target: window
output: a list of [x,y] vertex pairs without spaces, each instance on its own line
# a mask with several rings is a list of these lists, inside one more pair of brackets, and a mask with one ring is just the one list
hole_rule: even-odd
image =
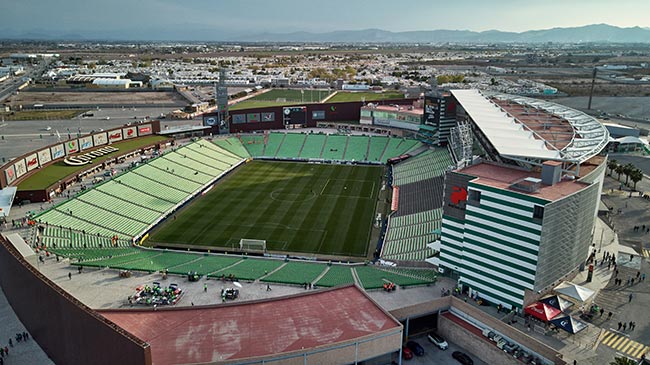
[[481,193],[480,191],[474,190],[469,190],[469,197],[468,201],[470,205],[474,206],[478,206],[480,205]]
[[544,207],[539,205],[536,205],[534,206],[533,219],[542,220],[544,215]]

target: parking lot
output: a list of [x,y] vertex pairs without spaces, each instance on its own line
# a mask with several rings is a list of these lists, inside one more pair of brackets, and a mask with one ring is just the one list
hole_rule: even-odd
[[445,350],[441,350],[428,340],[426,335],[419,335],[408,338],[410,340],[415,341],[424,348],[424,356],[415,356],[410,360],[403,360],[403,364],[411,364],[415,365],[424,364],[459,365],[460,363],[451,356],[454,351],[461,351],[468,355],[473,361],[474,365],[488,365],[488,364],[480,360],[478,356],[463,348],[454,343],[448,341],[449,348]]

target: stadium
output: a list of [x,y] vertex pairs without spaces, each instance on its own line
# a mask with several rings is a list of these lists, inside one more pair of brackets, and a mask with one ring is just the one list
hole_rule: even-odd
[[[599,154],[608,140],[607,130],[594,119],[575,110],[539,100],[460,89],[444,94],[434,90],[422,100],[391,100],[368,106],[360,101],[296,103],[269,105],[231,111],[228,123],[214,123],[224,115],[204,115],[203,138],[174,138],[155,121],[76,138],[21,156],[2,167],[1,185],[11,201],[47,202],[56,197],[56,203],[29,214],[27,234],[4,238],[0,252],[0,281],[12,308],[51,359],[58,363],[108,363],[149,364],[186,363],[344,363],[401,361],[402,342],[412,334],[436,328],[450,338],[465,341],[447,327],[458,326],[458,312],[481,319],[481,324],[504,332],[508,330],[455,297],[440,295],[436,282],[473,294],[477,292],[491,304],[520,309],[576,271],[587,255],[607,158]],[[35,268],[39,255],[67,270],[135,275],[243,284],[242,299],[253,286],[317,289],[305,292],[288,291],[284,296],[196,306],[180,300],[178,307],[138,308],[114,306],[90,308],[55,281]],[[68,198],[65,189],[104,169],[111,176]],[[528,350],[544,363],[562,363],[554,351],[542,344],[528,343]],[[426,299],[389,306],[381,297],[396,286],[407,295]],[[495,363],[503,355],[488,348],[483,356]],[[48,315],[38,307],[57,308],[61,316]],[[511,250],[513,261],[504,265],[504,251]],[[420,123],[404,117],[420,112]],[[105,351],[107,340],[121,351]],[[69,162],[88,161],[81,169]],[[61,336],[61,331],[85,336]],[[361,124],[345,123],[356,118]]]

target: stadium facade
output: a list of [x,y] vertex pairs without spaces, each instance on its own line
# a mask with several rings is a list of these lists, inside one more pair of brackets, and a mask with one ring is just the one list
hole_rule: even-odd
[[[606,165],[606,158],[599,155],[609,137],[607,130],[594,119],[580,112],[548,102],[502,94],[484,94],[475,90],[453,90],[452,94],[458,104],[457,119],[458,126],[451,132],[459,137],[452,147],[460,167],[445,176],[442,231],[439,245],[440,257],[429,261],[438,264],[441,272],[458,280],[460,289],[496,304],[521,308],[581,267],[590,253],[592,233]],[[477,158],[473,152],[481,151],[482,158]]]

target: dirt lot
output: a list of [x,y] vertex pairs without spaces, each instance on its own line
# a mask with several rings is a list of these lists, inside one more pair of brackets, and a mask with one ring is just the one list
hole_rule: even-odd
[[153,105],[178,103],[185,104],[186,102],[182,97],[175,92],[127,92],[129,91],[109,92],[92,91],[86,92],[56,92],[48,91],[46,92],[23,92],[12,97],[10,101],[12,105],[22,105],[27,106],[35,104],[53,105],[72,104],[78,105],[83,104],[94,105],[99,103],[104,104],[118,104],[122,103],[135,104],[149,104]]

